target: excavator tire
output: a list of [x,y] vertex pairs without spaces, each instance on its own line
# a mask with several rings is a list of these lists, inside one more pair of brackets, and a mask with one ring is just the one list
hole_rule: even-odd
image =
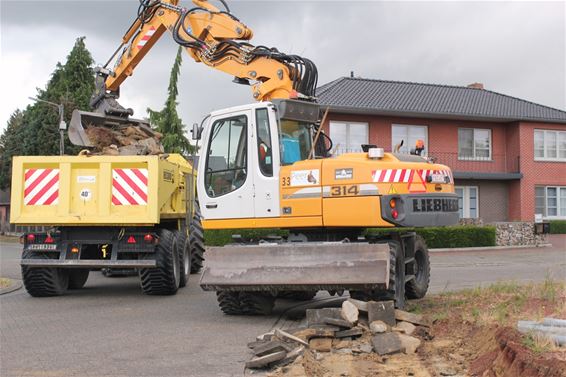
[[177,240],[174,232],[166,229],[160,229],[158,233],[159,239],[158,245],[156,246],[155,257],[157,261],[157,268],[150,268],[140,269],[140,275],[142,291],[146,294],[151,295],[171,295],[176,293],[179,287],[181,270],[180,266]]
[[228,315],[267,315],[271,314],[275,303],[275,297],[267,293],[245,292],[239,292],[217,291],[217,299],[220,307],[223,312]]
[[68,289],[82,289],[85,284],[88,278],[90,270],[88,269],[72,269],[68,271],[69,279],[68,285]]
[[285,291],[278,293],[277,298],[287,299],[301,301],[307,301],[311,300],[316,296],[317,292],[318,291]]
[[415,278],[407,282],[405,288],[407,298],[412,299],[419,299],[425,296],[429,286],[430,278],[430,265],[428,248],[424,240],[421,236],[417,235],[415,239]]
[[179,255],[180,270],[180,274],[179,287],[184,287],[188,284],[189,276],[191,272],[191,263],[190,246],[189,239],[184,228],[180,231],[176,231],[176,235]]
[[205,248],[204,237],[204,232],[201,221],[201,214],[199,206],[197,201],[195,204],[195,211],[191,225],[189,231],[189,238],[191,261],[191,273],[198,273],[201,269],[203,265]]
[[404,308],[404,300],[405,302],[404,292],[399,287],[400,282],[397,282],[396,276],[398,275],[398,270],[402,267],[397,265],[397,256],[404,251],[401,245],[398,241],[390,240],[388,241],[390,248],[390,264],[389,285],[387,290],[350,291],[350,296],[355,299],[366,301],[382,301],[393,300],[395,303],[395,307],[400,309]]
[[[65,293],[69,284],[69,275],[67,270],[56,268],[38,268],[26,266],[21,266],[22,276],[24,287],[29,294],[34,297],[43,297],[58,296]],[[28,250],[25,250],[22,255],[22,259],[50,259],[46,254],[38,254]]]

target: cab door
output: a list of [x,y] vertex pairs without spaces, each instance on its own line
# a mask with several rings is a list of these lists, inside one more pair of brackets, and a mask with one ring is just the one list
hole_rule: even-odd
[[277,122],[273,105],[267,103],[267,106],[258,107],[254,109],[254,119],[252,145],[250,149],[254,151],[253,155],[254,167],[254,187],[255,197],[254,201],[255,217],[259,218],[274,217],[279,217],[280,210],[279,201],[279,181],[280,155]]
[[202,214],[205,220],[250,218],[254,217],[253,175],[250,171],[250,151],[256,148],[249,148],[251,138],[250,127],[252,116],[252,110],[242,110],[216,116],[211,119],[202,153],[198,177],[199,197]]

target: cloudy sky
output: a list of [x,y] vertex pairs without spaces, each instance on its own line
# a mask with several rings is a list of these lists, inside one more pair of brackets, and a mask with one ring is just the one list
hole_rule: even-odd
[[[565,2],[468,2],[446,1],[438,2],[324,1],[255,1],[233,0],[228,3],[236,15],[254,31],[253,43],[271,46],[312,59],[319,67],[319,84],[325,83],[354,71],[356,76],[368,78],[461,85],[482,81],[488,89],[560,109],[566,110],[566,11]],[[86,35],[86,43],[97,64],[104,63],[117,46],[124,32],[135,17],[138,0],[78,0],[56,1],[0,0],[1,63],[0,128],[4,127],[11,112],[27,105],[38,87],[45,85],[57,62],[63,62],[77,37]],[[179,111],[185,124],[191,125],[211,110],[251,102],[252,98],[248,87],[231,83],[231,77],[194,62],[187,56],[184,60],[180,82]],[[177,47],[169,35],[165,34],[136,70],[133,76],[122,85],[120,102],[127,107],[132,107],[138,117],[146,116],[145,107],[160,109],[164,103],[169,74]]]

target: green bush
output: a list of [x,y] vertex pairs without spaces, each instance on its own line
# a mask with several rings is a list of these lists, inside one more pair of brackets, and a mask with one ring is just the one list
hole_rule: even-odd
[[366,233],[370,235],[380,235],[392,232],[405,232],[414,231],[425,239],[426,244],[430,248],[449,248],[474,247],[495,246],[496,242],[496,232],[495,227],[489,226],[453,226],[449,227],[410,228],[394,228],[390,229],[378,228],[367,229]]
[[[424,238],[429,248],[448,248],[471,247],[495,246],[496,238],[496,234],[495,227],[489,226],[453,226],[451,227],[409,228],[371,228],[366,230],[364,234],[376,236],[386,235],[392,232],[403,232],[415,231]],[[222,246],[232,242],[232,235],[237,234],[247,240],[252,239],[256,240],[271,235],[282,236],[286,236],[289,232],[278,229],[238,229],[236,230],[209,230],[205,231],[205,241],[207,246]]]
[[550,221],[550,233],[553,234],[566,234],[566,220],[552,220],[554,221]]

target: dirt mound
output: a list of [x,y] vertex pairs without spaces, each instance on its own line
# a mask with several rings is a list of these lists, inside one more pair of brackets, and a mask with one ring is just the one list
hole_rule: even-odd
[[95,126],[88,127],[85,131],[94,147],[93,154],[112,155],[151,155],[163,153],[164,149],[160,141],[163,135],[152,130],[148,127],[142,127],[138,125],[130,125],[124,127],[114,128]]

